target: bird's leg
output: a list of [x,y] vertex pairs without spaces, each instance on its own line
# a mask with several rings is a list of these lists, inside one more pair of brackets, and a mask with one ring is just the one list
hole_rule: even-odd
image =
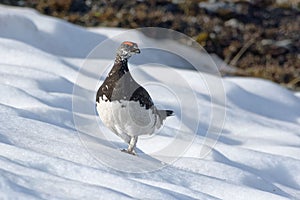
[[136,154],[134,150],[135,146],[136,148],[137,139],[138,141],[138,136],[135,136],[131,137],[131,138],[127,151],[127,153],[131,154],[136,155]]

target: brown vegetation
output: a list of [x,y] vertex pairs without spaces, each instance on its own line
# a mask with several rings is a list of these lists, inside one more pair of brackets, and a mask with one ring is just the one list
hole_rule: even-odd
[[182,32],[193,38],[205,48],[210,53],[215,53],[231,65],[238,68],[236,75],[260,77],[269,79],[284,85],[291,89],[300,90],[300,3],[296,0],[289,0],[276,2],[276,0],[245,0],[217,1],[213,4],[209,4],[204,0],[151,0],[147,1],[125,0],[46,0],[39,1],[35,0],[24,1],[10,0],[0,0],[0,3],[23,6],[32,7],[45,14],[65,19],[73,23],[85,26],[99,26],[133,28],[152,26],[168,28]]

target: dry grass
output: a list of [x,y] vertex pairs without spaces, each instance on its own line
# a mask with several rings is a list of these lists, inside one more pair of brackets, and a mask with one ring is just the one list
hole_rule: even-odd
[[299,36],[300,28],[300,11],[294,8],[300,9],[300,0],[226,0],[234,3],[240,7],[224,8],[211,13],[204,9],[199,7],[198,4],[207,0],[182,0],[175,4],[170,0],[144,1],[126,0],[128,1],[104,0],[100,1],[94,0],[90,0],[91,4],[87,5],[85,1],[76,0],[44,0],[40,1],[36,0],[21,1],[13,0],[0,0],[3,3],[17,5],[23,2],[22,6],[32,7],[45,14],[61,18],[76,24],[84,26],[100,26],[134,28],[152,26],[168,28],[182,32],[193,38],[205,48],[210,53],[215,53],[231,65],[238,69],[237,75],[251,76],[265,78],[281,84],[291,89],[300,90],[300,40]]

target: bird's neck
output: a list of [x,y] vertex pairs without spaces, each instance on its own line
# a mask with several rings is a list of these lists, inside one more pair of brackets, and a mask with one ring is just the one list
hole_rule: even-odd
[[123,76],[125,73],[129,72],[128,64],[128,60],[126,59],[122,59],[122,58],[117,56],[115,60],[114,65],[110,72],[109,71],[109,76],[118,76],[119,78]]

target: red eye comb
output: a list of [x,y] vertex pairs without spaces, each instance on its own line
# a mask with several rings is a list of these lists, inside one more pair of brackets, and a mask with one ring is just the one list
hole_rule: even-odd
[[122,43],[130,46],[133,46],[133,43],[128,41],[126,41],[124,42]]

